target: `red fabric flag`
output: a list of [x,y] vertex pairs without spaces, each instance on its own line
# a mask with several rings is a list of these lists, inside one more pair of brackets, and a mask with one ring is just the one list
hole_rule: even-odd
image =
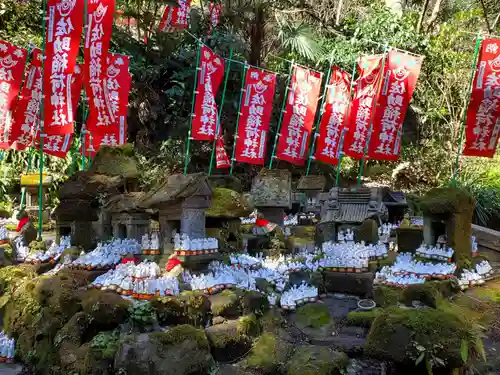
[[115,0],[93,0],[89,2],[87,21],[87,33],[85,37],[84,54],[85,65],[84,78],[85,87],[89,101],[89,115],[94,121],[86,123],[87,130],[94,131],[99,127],[104,126],[109,126],[111,122],[109,112],[106,104],[104,83],[107,67],[107,61],[109,46],[111,38],[115,7]]
[[263,165],[266,151],[267,135],[268,135],[275,91],[276,78],[276,74],[272,73],[256,68],[249,68],[246,73],[243,96],[240,108],[240,115],[238,125],[238,132],[235,147],[235,161],[252,164]]
[[377,101],[377,106],[374,117],[370,142],[368,150],[368,157],[371,159],[382,160],[390,160],[394,161],[398,159],[400,154],[404,118],[413,94],[421,68],[423,58],[403,53],[392,49],[388,54],[384,70],[384,76],[382,84],[382,88]]
[[68,89],[71,85],[77,57],[83,25],[84,9],[84,0],[47,0],[47,30],[46,43],[43,84],[45,97],[44,104],[44,133],[52,135],[65,135],[73,132],[73,124],[74,118],[72,92]]
[[220,136],[217,138],[216,145],[216,168],[221,169],[229,168],[231,163],[225,150],[223,138],[224,137]]
[[473,85],[470,101],[468,108],[466,122],[466,138],[463,154],[470,156],[493,157],[500,138],[500,39],[484,39],[482,43],[475,75]]
[[172,31],[185,29],[188,27],[189,15],[190,12],[191,0],[178,0],[178,6],[167,6],[164,11],[161,19],[159,25],[159,31],[163,32],[166,31]]
[[83,83],[84,76],[83,69],[83,65],[77,64],[73,73],[71,83],[71,87],[73,108],[73,112],[77,114],[78,104],[80,100]]
[[21,88],[25,65],[27,57],[27,51],[4,41],[0,41],[0,149],[9,149],[9,139],[11,131],[13,118],[13,113],[17,95],[19,94]]
[[215,136],[216,127],[218,115],[217,106],[215,101],[215,97],[223,77],[224,73],[224,60],[209,48],[203,45],[201,48],[197,85],[196,89],[197,93],[195,101],[194,114],[192,124],[192,139],[197,140],[213,141]]
[[209,29],[208,31],[210,35],[211,34],[213,29],[220,23],[220,19],[223,6],[223,4],[219,3],[215,3],[211,2],[209,5],[210,16]]
[[[66,134],[64,135],[45,135],[44,140],[44,145],[43,149],[45,154],[53,156],[60,158],[65,158],[67,154],[70,149],[73,137],[73,134]],[[37,135],[35,145],[39,148],[40,143],[40,138],[38,134]]]
[[330,81],[325,104],[324,112],[321,119],[315,154],[315,159],[328,164],[337,164],[342,132],[346,124],[350,101],[350,74],[335,66],[332,68]]
[[40,106],[42,91],[42,74],[41,70],[42,62],[42,51],[38,49],[34,49],[30,66],[26,72],[24,83],[21,94],[14,112],[12,129],[9,143],[11,148],[15,150],[23,150],[32,145],[34,136],[37,130],[40,118]]
[[316,72],[299,66],[295,66],[291,82],[291,88],[288,94],[283,123],[281,127],[277,150],[277,158],[298,165],[303,165],[306,159],[309,146],[309,140],[316,112],[322,79],[322,73]]
[[348,125],[344,140],[344,150],[345,154],[356,159],[363,159],[364,151],[369,133],[369,128],[378,94],[380,89],[381,76],[381,70],[383,63],[383,55],[373,55],[371,56],[363,56],[358,63],[360,71],[360,76],[356,81],[356,89],[354,97],[352,100],[348,121]]

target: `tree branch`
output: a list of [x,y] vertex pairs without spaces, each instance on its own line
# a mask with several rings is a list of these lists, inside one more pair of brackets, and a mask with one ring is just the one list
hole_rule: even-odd
[[425,0],[423,7],[420,14],[416,29],[418,34],[419,33],[420,33],[423,23],[430,1],[431,0]]
[[480,3],[483,11],[483,14],[486,25],[489,34],[490,33],[492,32],[492,28],[490,27],[490,23],[489,23],[487,11],[486,7],[484,3],[484,0],[479,0]]

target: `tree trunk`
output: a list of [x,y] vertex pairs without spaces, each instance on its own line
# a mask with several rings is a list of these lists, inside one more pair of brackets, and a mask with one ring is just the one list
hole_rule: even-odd
[[402,15],[406,4],[405,0],[385,0],[385,6],[391,10],[394,13],[400,16]]
[[260,66],[261,62],[261,57],[264,39],[265,35],[264,31],[265,23],[265,9],[262,7],[257,7],[255,10],[255,18],[250,28],[250,32],[251,48],[249,62],[251,65]]
[[483,14],[484,18],[488,32],[489,33],[491,33],[492,32],[492,28],[490,27],[490,23],[489,23],[487,10],[483,0],[480,0],[481,8],[482,6]]
[[420,14],[417,26],[417,33],[420,33],[425,16],[426,13],[430,2],[430,0],[425,0],[423,7]]
[[427,27],[429,30],[436,21],[439,15],[441,7],[442,0],[436,0],[431,16],[428,21],[427,23]]
[[336,17],[335,24],[336,26],[340,26],[341,19],[341,15],[343,4],[343,0],[338,0],[338,3],[336,11]]

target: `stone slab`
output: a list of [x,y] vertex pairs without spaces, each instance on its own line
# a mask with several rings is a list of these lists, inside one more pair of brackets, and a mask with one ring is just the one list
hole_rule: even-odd
[[500,232],[495,230],[476,225],[472,224],[472,235],[475,236],[479,246],[484,247],[488,249],[493,250],[500,252]]
[[324,280],[326,291],[333,293],[343,293],[350,294],[367,298],[371,298],[373,294],[373,284],[374,274],[369,272],[363,273],[348,273],[324,271]]

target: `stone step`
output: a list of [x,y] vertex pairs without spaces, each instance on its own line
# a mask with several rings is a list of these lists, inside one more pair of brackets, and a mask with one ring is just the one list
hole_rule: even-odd
[[358,337],[350,335],[344,334],[336,334],[329,337],[321,338],[311,338],[310,343],[314,345],[327,346],[343,352],[349,355],[358,355],[362,354],[363,350],[366,340],[366,338],[362,337]]
[[22,366],[18,364],[0,364],[0,375],[18,375],[22,374],[22,370],[23,370]]

